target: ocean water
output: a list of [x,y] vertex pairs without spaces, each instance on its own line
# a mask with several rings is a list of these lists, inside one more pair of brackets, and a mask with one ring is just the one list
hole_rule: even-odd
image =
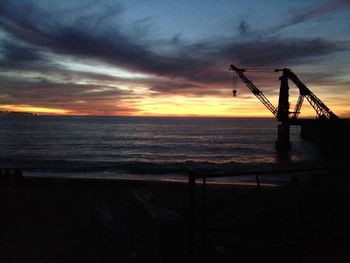
[[[176,178],[187,175],[189,170],[196,170],[209,173],[213,171],[232,171],[243,168],[263,168],[282,163],[275,149],[277,120],[270,118],[206,118],[184,117],[175,118],[157,117],[78,117],[44,116],[33,117],[23,116],[5,116],[0,118],[0,168],[21,168],[25,175],[48,176],[114,177],[119,178],[160,178],[165,179]],[[288,160],[282,162],[287,165],[291,163],[310,162],[317,160],[319,156],[314,146],[299,137],[299,127],[291,127],[291,141],[293,146]]]

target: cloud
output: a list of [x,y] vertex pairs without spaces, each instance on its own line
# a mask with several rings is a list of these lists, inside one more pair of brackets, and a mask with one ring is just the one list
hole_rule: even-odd
[[60,108],[78,112],[79,110],[93,108],[97,109],[96,111],[103,108],[104,112],[108,111],[113,112],[118,111],[118,105],[124,104],[123,100],[128,98],[133,93],[130,91],[126,91],[114,86],[109,86],[89,84],[63,83],[57,83],[48,81],[44,79],[15,79],[2,76],[0,91],[2,95],[2,104],[9,105],[30,105],[39,107],[54,108]]
[[[205,84],[199,84],[187,82],[171,81],[154,81],[151,85],[151,91],[154,92],[151,97],[159,97],[173,95],[177,95],[189,97],[197,97],[218,96],[223,96],[221,88],[222,87],[212,86],[209,84],[203,85]],[[229,91],[229,89],[226,90]]]
[[[238,38],[234,37],[216,40],[203,40],[187,44],[178,33],[166,41],[162,39],[147,40],[147,36],[137,37],[142,32],[148,32],[152,27],[149,18],[137,21],[128,32],[120,21],[124,9],[120,5],[110,1],[75,1],[71,4],[44,7],[41,2],[1,0],[0,5],[0,28],[9,35],[0,44],[3,55],[0,65],[2,69],[33,73],[35,72],[43,79],[34,81],[31,79],[11,81],[3,79],[0,92],[7,95],[7,103],[27,103],[34,102],[47,106],[66,106],[73,109],[87,109],[99,101],[111,111],[115,105],[122,105],[125,98],[138,96],[138,93],[126,92],[118,88],[119,84],[129,85],[136,90],[140,86],[147,86],[152,97],[173,94],[181,94],[185,96],[221,96],[223,91],[230,86],[231,76],[227,69],[230,63],[235,63],[239,66],[288,66],[336,53],[345,50],[348,44],[320,38],[286,39],[265,35],[252,29],[246,21],[242,20],[238,27],[240,34]],[[138,73],[146,73],[150,77],[137,79],[117,77],[111,75],[68,70],[48,60],[46,53],[71,57],[74,60],[97,61]],[[297,13],[294,17],[284,24],[280,28],[336,11],[348,6],[347,1],[334,1],[327,5],[332,11],[321,6],[312,10]],[[83,79],[87,84],[76,84]],[[157,47],[161,42],[163,49]]]
[[39,52],[35,49],[30,48],[23,46],[18,45],[5,40],[0,45],[2,51],[4,64],[13,64],[13,65],[25,63],[30,62],[35,62],[39,61],[41,57],[40,58]]
[[275,27],[271,30],[271,32],[275,32],[285,28],[291,26],[302,23],[320,18],[326,15],[347,10],[349,10],[350,8],[350,1],[348,0],[329,0],[324,3],[316,6],[308,10],[300,10],[294,11],[294,15],[287,20],[286,22],[279,25]]
[[[59,23],[59,18],[50,13],[45,16],[53,15],[48,25],[55,25],[55,28],[42,26],[43,11],[30,4],[29,15],[25,17],[16,15],[11,5],[7,6],[2,1],[0,11],[3,17],[0,21],[2,28],[27,45],[43,50],[84,59],[88,58],[98,60],[134,71],[169,77],[179,77],[194,81],[219,82],[226,79],[217,67],[224,66],[218,64],[236,60],[243,64],[267,65],[267,64],[288,62],[315,56],[329,54],[341,50],[336,44],[320,39],[302,40],[294,39],[288,40],[272,39],[262,40],[250,39],[243,43],[238,42],[218,44],[204,41],[187,45],[179,44],[179,35],[170,41],[178,45],[177,52],[166,54],[159,54],[142,43],[124,34],[118,28],[118,24],[107,32],[89,31],[88,24],[71,24]],[[246,22],[242,21],[239,27],[241,34],[248,34],[251,30]],[[34,60],[36,55],[35,50],[31,50]],[[20,14],[24,10],[19,10]]]
[[308,59],[327,55],[346,50],[346,43],[341,43],[334,41],[328,41],[320,38],[312,39],[288,39],[270,38],[272,39],[260,40],[253,40],[248,42],[231,44],[222,49],[220,55],[222,57],[230,57],[233,61],[237,61],[238,64],[246,66],[284,66],[296,63]]
[[[111,32],[88,31],[89,26],[84,23],[82,28],[80,24],[68,25],[63,25],[56,21],[56,23],[48,23],[49,27],[42,27],[42,11],[31,6],[30,10],[30,15],[24,17],[16,15],[13,8],[5,8],[5,4],[1,3],[0,13],[2,17],[0,21],[2,28],[11,34],[16,38],[30,45],[56,53],[74,56],[82,58],[89,58],[98,59],[116,65],[149,73],[180,75],[185,73],[190,70],[190,62],[193,68],[194,61],[187,57],[179,58],[181,57],[162,56],[150,51],[141,43],[132,42],[129,38],[118,30],[116,25]],[[23,10],[16,10],[16,12],[23,13]],[[183,67],[177,67],[180,63]],[[56,28],[51,28],[53,24]],[[48,17],[53,14],[47,14]],[[55,19],[54,15],[52,19]],[[56,20],[60,19],[56,17]]]

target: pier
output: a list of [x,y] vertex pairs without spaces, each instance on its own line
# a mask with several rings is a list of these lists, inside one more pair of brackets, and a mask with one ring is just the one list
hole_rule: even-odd
[[350,143],[350,121],[345,119],[333,120],[335,121],[316,119],[317,120],[309,119],[299,119],[291,122],[291,125],[297,125],[301,127],[300,134],[301,137],[309,141],[318,147],[319,149],[327,158],[332,159],[342,160],[346,159],[349,155]]
[[[279,95],[278,107],[276,107],[268,100],[260,89],[249,79],[243,74],[248,70],[239,68],[231,64],[229,70],[233,71],[242,81],[248,88],[278,120],[276,148],[279,152],[288,153],[291,147],[290,138],[290,125],[296,125],[301,126],[301,137],[315,144],[328,158],[344,159],[348,156],[347,152],[350,147],[350,139],[348,135],[350,132],[350,120],[341,119],[307,87],[289,68],[275,69],[274,72],[283,72],[279,79],[281,81]],[[298,118],[300,114],[303,103],[305,99],[307,100],[316,112],[316,119],[302,119]],[[293,111],[290,111],[289,92],[289,80],[293,82],[299,90],[299,96],[297,102]],[[232,90],[235,97],[236,95],[236,90]]]

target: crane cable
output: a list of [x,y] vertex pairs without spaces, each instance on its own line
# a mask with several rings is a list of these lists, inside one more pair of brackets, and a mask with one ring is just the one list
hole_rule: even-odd
[[245,68],[245,71],[248,72],[272,72],[276,69],[271,68],[257,67],[248,67],[250,68]]
[[[254,72],[273,72],[274,70],[270,68],[262,68],[256,67],[253,67],[245,69],[245,71]],[[234,72],[233,73],[233,77],[232,82],[233,87],[232,91],[233,97],[236,97],[238,85],[237,87],[237,78],[238,78]]]
[[233,76],[232,82],[233,84],[232,83],[233,87],[232,92],[234,98],[236,96],[237,90],[234,88],[237,88],[237,78],[234,72],[233,73],[232,77]]

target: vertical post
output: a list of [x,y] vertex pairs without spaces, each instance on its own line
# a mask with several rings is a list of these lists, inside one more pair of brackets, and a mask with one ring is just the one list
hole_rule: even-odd
[[276,144],[276,148],[281,151],[284,152],[288,152],[288,151],[291,147],[290,140],[290,136],[289,132],[290,128],[289,121],[289,89],[287,71],[286,69],[283,69],[283,74],[280,78],[281,83],[280,88],[279,96],[279,100],[277,116],[279,122],[280,122],[278,126],[278,134]]
[[281,151],[283,152],[287,152],[291,147],[290,140],[290,127],[289,123],[285,123],[287,122],[279,124],[278,125],[278,131],[277,135],[276,148]]
[[258,190],[260,194],[261,197],[262,195],[262,191],[260,183],[260,179],[258,174],[255,175],[256,183],[256,187]]
[[206,175],[203,175],[202,196],[203,201],[202,199],[203,204],[202,209],[202,258],[203,256],[202,262],[206,262],[206,251],[207,233],[207,224],[206,226],[207,221],[206,214],[207,216],[206,205],[207,205],[206,202]]
[[283,123],[288,122],[289,118],[289,91],[288,78],[286,69],[283,69],[283,75],[279,78],[281,82],[280,87],[279,95],[279,99],[277,115],[278,120]]
[[189,195],[189,200],[188,198],[189,205],[188,210],[189,208],[188,215],[188,246],[189,262],[195,262],[195,205],[196,175],[195,171],[191,170],[189,173],[188,179]]

